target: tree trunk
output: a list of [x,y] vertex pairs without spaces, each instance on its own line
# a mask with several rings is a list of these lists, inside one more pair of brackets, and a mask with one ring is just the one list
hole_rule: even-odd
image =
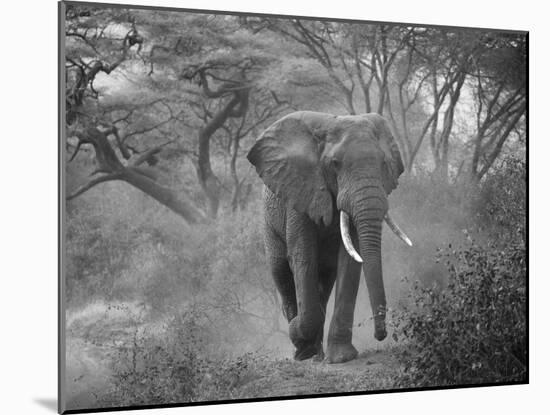
[[230,172],[233,182],[233,192],[231,204],[232,210],[234,212],[238,209],[239,203],[240,190],[241,184],[237,175],[236,162],[238,154],[240,140],[237,134],[233,140],[233,144],[230,165]]
[[82,194],[99,183],[116,180],[121,180],[126,182],[137,188],[170,209],[190,223],[196,223],[205,220],[205,215],[181,194],[174,190],[161,185],[143,170],[136,166],[125,166],[121,163],[107,138],[106,134],[96,128],[92,127],[78,133],[81,142],[92,144],[96,154],[96,159],[99,166],[95,173],[102,173],[103,175],[89,181],[67,197],[67,200],[71,200]]
[[213,117],[199,132],[199,154],[197,168],[197,172],[200,184],[208,200],[209,208],[209,216],[216,217],[218,212],[221,194],[221,187],[218,179],[212,170],[210,159],[210,140],[213,135],[226,121],[229,117],[242,117],[246,112],[248,103],[249,89],[243,87],[243,89],[236,91],[233,95],[232,99],[220,110],[216,113]]
[[190,223],[196,223],[205,219],[204,214],[199,210],[189,201],[184,198],[174,190],[163,186],[133,168],[130,167],[125,169],[121,176],[121,180],[125,181],[153,198],[163,205],[167,207]]
[[496,144],[494,149],[488,156],[487,160],[482,168],[476,176],[474,176],[474,180],[479,182],[483,177],[489,170],[497,158],[500,153],[505,142],[515,126],[519,121],[524,114],[526,109],[526,103],[524,103],[522,107],[516,111],[515,115],[510,121]]

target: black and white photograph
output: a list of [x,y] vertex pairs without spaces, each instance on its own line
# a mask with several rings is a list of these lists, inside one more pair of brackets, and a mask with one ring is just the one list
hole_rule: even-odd
[[473,27],[239,12],[219,11],[65,1],[59,3],[59,157],[60,169],[59,412],[161,407],[486,386],[529,384],[528,296],[528,74],[529,32],[503,27]]

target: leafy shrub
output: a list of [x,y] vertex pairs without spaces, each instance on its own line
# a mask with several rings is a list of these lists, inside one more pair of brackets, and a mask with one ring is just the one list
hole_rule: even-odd
[[201,382],[198,395],[194,398],[199,401],[224,400],[240,398],[246,396],[242,396],[242,386],[261,376],[267,369],[265,362],[267,358],[259,353],[248,352],[233,358],[212,359],[207,362],[204,371],[205,375]]
[[82,216],[77,212],[73,215],[69,215],[66,247],[67,251],[66,282],[66,296],[69,305],[78,304],[85,298],[89,300],[98,297],[105,299],[111,299],[113,295],[113,289],[117,275],[127,267],[130,254],[135,246],[135,243],[127,229],[123,229],[120,222],[104,223],[104,219],[100,213],[85,212],[89,215]]
[[200,377],[200,370],[202,363],[202,359],[199,354],[200,338],[196,316],[192,313],[187,316],[174,317],[172,321],[165,327],[167,334],[160,335],[149,332],[142,324],[136,323],[131,338],[117,348],[116,358],[112,360],[113,370],[113,389],[105,400],[107,404],[123,406],[145,404],[154,404],[190,401],[195,396]]
[[259,205],[253,205],[247,210],[220,217],[214,225],[215,235],[209,250],[211,254],[208,259],[208,286],[203,292],[204,302],[211,305],[212,311],[217,311],[214,320],[220,324],[220,331],[224,332],[224,341],[230,346],[247,343],[254,349],[265,343],[267,336],[280,330],[279,323],[281,316],[278,294],[268,271],[265,259],[262,227],[263,217]]
[[[403,368],[397,383],[405,387],[524,381],[527,373],[526,258],[525,234],[526,224],[526,167],[524,158],[508,155],[494,168],[479,185],[463,184],[452,192],[444,192],[441,201],[433,200],[434,191],[420,196],[442,214],[442,220],[450,213],[456,234],[466,234],[467,242],[458,249],[453,249],[449,242],[457,243],[456,239],[447,238],[448,249],[438,250],[436,262],[444,266],[436,276],[414,275],[417,280],[407,298],[400,302],[401,309],[393,313],[394,336],[403,346],[400,353]],[[417,193],[424,188],[413,180],[411,185]],[[473,230],[481,242],[474,242],[468,229]],[[414,197],[408,196],[408,203],[415,203]],[[430,230],[436,229],[430,224]]]
[[174,316],[161,332],[153,330],[149,332],[140,325],[136,325],[133,334],[127,343],[118,347],[116,358],[112,360],[113,382],[112,390],[103,398],[104,404],[122,406],[148,404],[175,403],[235,398],[238,388],[245,382],[254,377],[255,369],[261,357],[253,353],[247,353],[233,358],[206,352],[206,347],[210,339],[205,316],[195,310],[181,315]]
[[498,239],[513,239],[519,237],[525,242],[526,217],[526,200],[527,182],[526,159],[510,155],[498,163],[494,172],[487,176],[476,198],[474,198],[473,208],[479,226],[486,229]]
[[449,272],[449,279],[446,287],[424,287],[416,282],[411,293],[412,305],[394,313],[393,323],[397,326],[393,338],[406,344],[401,353],[403,369],[398,382],[401,386],[428,386],[525,381],[527,372],[526,319],[526,251],[523,244],[512,244],[502,249],[492,246],[484,247],[471,242],[468,247],[456,250],[449,248],[440,252],[438,258],[445,261]]

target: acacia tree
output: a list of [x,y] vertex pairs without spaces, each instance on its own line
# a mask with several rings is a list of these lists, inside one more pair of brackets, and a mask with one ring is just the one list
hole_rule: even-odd
[[[524,48],[525,36],[481,31],[454,31],[430,28],[416,30],[409,40],[409,48],[407,52],[407,68],[405,72],[411,81],[403,82],[399,81],[398,92],[401,98],[403,89],[413,89],[413,101],[417,98],[419,90],[429,108],[413,147],[409,147],[408,166],[412,166],[425,137],[429,137],[429,148],[434,166],[433,177],[446,182],[449,178],[451,137],[455,137],[455,145],[466,149],[472,156],[471,177],[472,181],[479,181],[498,157],[510,133],[516,129],[525,112],[525,72],[526,56]],[[398,100],[401,111],[402,129],[400,133],[405,139],[405,144],[410,142],[406,120],[410,99]],[[456,115],[458,107],[468,114],[466,123],[474,128],[471,133],[456,130]],[[458,158],[455,176],[461,175],[467,162],[464,155]],[[485,154],[482,168],[478,169],[480,153]]]
[[[119,67],[129,56],[134,48],[138,54],[143,44],[143,39],[138,32],[134,19],[128,11],[120,10],[113,11],[104,9],[82,8],[72,5],[68,5],[66,11],[66,23],[65,34],[67,42],[66,47],[66,117],[68,123],[72,124],[77,118],[87,98],[97,99],[100,95],[94,87],[94,82],[98,74],[102,72],[108,75]],[[114,30],[118,25],[122,26],[120,30]]]
[[525,36],[513,34],[498,36],[489,36],[485,39],[486,53],[478,58],[476,70],[475,83],[472,87],[475,91],[477,100],[476,119],[476,132],[472,139],[473,145],[472,159],[470,169],[470,180],[476,182],[482,179],[493,165],[510,135],[514,135],[521,140],[525,139],[525,122],[527,101],[526,74],[527,47]]
[[[364,112],[377,112],[390,118],[395,131],[399,133],[399,127],[393,113],[392,100],[393,79],[404,54],[410,50],[409,42],[417,29],[395,25],[363,24],[305,21],[298,19],[251,19],[247,23],[257,31],[269,30],[285,39],[293,41],[301,53],[317,63],[325,70],[334,92],[341,97],[334,100],[341,103],[347,113],[356,114],[362,106]],[[406,113],[418,97],[423,80],[416,87],[415,98],[403,101],[404,92],[411,82],[411,74],[414,68],[410,65],[400,84],[403,121],[406,128]],[[411,167],[414,157],[406,157],[413,152],[411,140],[408,135],[395,134],[403,155],[406,166]]]
[[[235,210],[242,195],[241,190],[244,183],[238,178],[237,167],[237,157],[243,153],[239,151],[241,140],[253,133],[258,133],[258,127],[265,126],[267,122],[283,112],[288,106],[286,101],[281,101],[274,92],[259,88],[250,80],[248,72],[255,70],[254,65],[245,61],[239,63],[237,73],[231,77],[227,78],[227,68],[212,67],[206,64],[185,74],[186,79],[197,81],[202,90],[202,99],[207,98],[211,104],[192,105],[196,112],[197,117],[202,120],[202,124],[198,129],[198,150],[197,173],[201,185],[208,199],[210,216],[215,217],[219,208],[220,200],[223,188],[220,181],[213,171],[211,160],[212,153],[211,148],[212,139],[217,135],[225,134],[229,138],[231,159],[229,165],[233,184],[233,190],[231,200],[231,207]],[[254,102],[250,109],[250,101]],[[218,84],[214,88],[211,84]],[[224,75],[218,74],[225,71]]]
[[[240,25],[239,19],[219,16],[164,12],[154,13],[85,9],[71,10],[67,32],[69,51],[67,55],[68,90],[67,103],[71,140],[76,142],[72,161],[83,145],[93,144],[97,166],[91,179],[69,195],[69,201],[96,185],[111,180],[123,180],[139,188],[191,222],[201,220],[204,215],[180,193],[161,185],[154,167],[162,150],[182,152],[190,156],[196,168],[197,177],[205,195],[210,215],[216,216],[224,189],[212,166],[212,140],[225,134],[232,139],[233,147],[230,168],[233,179],[232,204],[234,210],[247,192],[242,192],[244,182],[238,178],[237,161],[241,140],[283,112],[289,105],[289,100],[279,97],[277,81],[265,73],[283,53],[271,39],[258,35],[252,42],[249,33]],[[104,77],[98,82],[99,73],[116,77],[116,82],[125,86],[124,91],[114,92]],[[146,176],[148,186],[135,180],[134,173]],[[176,133],[179,127],[188,136],[183,138]],[[254,108],[250,111],[249,100],[254,101]],[[121,76],[131,81],[122,82]]]
[[246,66],[240,67],[234,78],[223,81],[221,85],[214,89],[211,88],[211,80],[216,79],[216,75],[212,74],[207,66],[202,66],[194,72],[184,75],[191,80],[198,76],[198,82],[202,87],[205,98],[218,100],[216,111],[205,110],[200,116],[205,123],[198,130],[198,153],[197,174],[201,185],[208,199],[210,216],[216,217],[218,211],[221,193],[220,181],[213,172],[211,161],[211,152],[210,147],[212,136],[232,118],[244,118],[247,111],[250,92],[252,87],[246,80]]
[[[267,80],[264,72],[277,62],[283,52],[273,40],[263,35],[253,35],[241,24],[240,19],[226,16],[198,15],[189,15],[178,20],[178,29],[164,35],[162,41],[150,48],[151,72],[166,67],[167,61],[173,69],[178,82],[183,82],[182,93],[192,115],[185,120],[188,129],[195,132],[197,139],[197,156],[196,165],[197,177],[207,199],[209,214],[213,217],[217,216],[223,191],[222,183],[214,171],[212,163],[212,144],[214,139],[225,134],[232,137],[234,157],[230,165],[234,181],[233,204],[234,208],[241,193],[242,183],[237,179],[236,164],[240,140],[277,115],[287,106],[288,100],[278,98],[275,90],[277,86]],[[250,101],[254,101],[254,109],[250,109]]]
[[243,19],[248,27],[256,33],[267,32],[275,34],[285,41],[290,41],[296,55],[302,56],[315,62],[326,71],[328,84],[324,86],[321,80],[292,80],[296,84],[303,87],[317,88],[321,86],[327,89],[327,95],[331,96],[344,107],[347,113],[356,115],[356,105],[354,101],[354,92],[356,88],[356,80],[346,62],[345,55],[341,52],[342,26],[331,22],[308,21],[299,19],[287,19],[257,18],[252,17]]
[[[168,152],[190,155],[211,216],[216,216],[224,193],[229,193],[233,210],[247,197],[245,178],[239,171],[242,141],[250,139],[276,117],[291,109],[318,109],[338,112],[338,104],[347,113],[376,111],[389,118],[407,170],[412,171],[415,163],[424,164],[428,153],[435,177],[446,182],[450,176],[469,170],[472,181],[481,180],[510,140],[523,138],[526,101],[525,82],[525,38],[519,35],[387,25],[371,25],[279,19],[136,11],[96,9],[70,6],[67,10],[67,119],[70,125],[69,144],[75,158],[83,144],[93,145],[97,167],[92,178],[68,197],[73,198],[99,183],[111,180],[126,180],[192,222],[203,217],[181,193],[162,185],[157,163],[167,157]],[[470,116],[477,121],[473,131],[458,130],[456,113],[466,105],[476,109]],[[220,158],[224,158],[231,179],[228,186],[217,172]],[[128,171],[142,175],[148,186],[128,176]],[[117,92],[108,78],[125,87]],[[464,157],[457,159],[458,149],[463,150]]]
[[427,97],[431,102],[430,116],[424,122],[415,144],[410,154],[409,161],[411,165],[415,158],[425,137],[429,134],[429,144],[434,166],[434,176],[441,180],[446,181],[448,177],[449,157],[449,142],[454,125],[455,113],[469,69],[471,57],[478,46],[468,33],[461,33],[449,32],[438,29],[429,29],[416,34],[410,52],[412,60],[417,55],[417,69],[425,74],[423,79],[427,79],[425,85]]
[[[379,24],[375,25],[306,21],[291,19],[248,18],[248,24],[257,31],[269,30],[294,43],[301,52],[324,68],[333,88],[342,97],[341,102],[347,113],[356,114],[362,100],[365,113],[375,111],[389,118],[407,170],[411,171],[427,137],[434,179],[448,181],[451,156],[451,138],[459,148],[462,142],[473,141],[472,174],[478,180],[485,174],[499,154],[508,137],[516,130],[525,110],[525,82],[512,91],[503,85],[513,79],[520,81],[525,78],[520,72],[525,70],[524,35],[513,36],[492,32],[455,30]],[[468,105],[473,109],[472,94],[478,102],[478,127],[473,139],[468,136],[461,136],[456,124],[457,109]],[[505,81],[498,73],[497,68],[515,68],[512,75],[508,69]],[[464,160],[460,160],[458,172],[462,171]],[[482,153],[483,167],[478,166]],[[470,113],[472,119],[477,115]],[[505,115],[508,122],[503,123]]]
[[[267,121],[271,120],[279,116],[289,108],[290,102],[279,98],[275,91],[266,91],[265,89],[259,91],[250,97],[249,111],[238,119],[230,119],[222,128],[225,133],[225,136],[220,137],[222,142],[221,146],[229,157],[229,169],[232,182],[231,201],[231,207],[233,211],[245,206],[252,189],[251,183],[247,183],[248,176],[239,177],[237,166],[238,161],[243,158],[246,151],[242,151],[241,141],[250,136],[257,137],[260,133],[261,127],[265,125]],[[251,167],[247,171],[252,172]]]
[[[180,121],[182,115],[181,111],[174,111],[168,99],[157,97],[154,90],[141,91],[134,95],[128,93],[109,96],[106,88],[97,88],[99,74],[111,75],[124,75],[134,81],[139,78],[132,65],[144,59],[140,54],[146,41],[139,31],[135,15],[124,9],[99,9],[84,7],[69,6],[67,10],[65,34],[67,39],[66,68],[67,83],[66,103],[69,145],[75,141],[73,153],[69,161],[74,160],[83,145],[93,145],[96,168],[90,175],[91,179],[67,195],[68,201],[75,198],[98,184],[114,180],[122,180],[139,189],[192,223],[204,219],[204,214],[181,193],[161,184],[158,180],[158,173],[153,168],[163,147],[171,143],[162,127]],[[153,131],[158,135],[152,140],[147,140]],[[159,136],[164,138],[163,143],[158,143]],[[136,105],[136,95],[142,99]],[[136,92],[135,88],[129,90]]]

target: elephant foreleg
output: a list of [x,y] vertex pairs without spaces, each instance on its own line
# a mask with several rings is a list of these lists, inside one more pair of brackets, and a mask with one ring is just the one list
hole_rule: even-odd
[[265,242],[267,259],[270,270],[277,289],[281,297],[283,314],[289,323],[297,314],[296,291],[292,272],[286,254],[286,247],[284,243],[273,230],[267,228]]
[[287,245],[289,262],[293,274],[296,291],[297,307],[297,315],[290,323],[289,332],[290,338],[296,348],[295,360],[303,360],[312,357],[318,353],[318,341],[320,332],[322,336],[322,327],[324,319],[319,290],[319,282],[317,252],[317,236],[314,224],[308,220],[296,218],[287,225]]
[[332,264],[328,265],[324,265],[320,264],[319,283],[319,290],[322,313],[322,324],[316,341],[317,349],[317,353],[313,360],[322,361],[325,356],[323,350],[324,327],[326,318],[326,310],[328,301],[333,288],[336,277],[336,268]]
[[336,282],[335,301],[335,307],[329,331],[327,351],[327,360],[331,363],[339,363],[351,360],[357,356],[358,352],[352,344],[352,331],[355,306],[361,271],[361,265],[350,257],[342,245],[339,250],[338,259],[338,269]]
[[290,267],[286,258],[273,258],[270,262],[270,266],[273,278],[282,300],[282,310],[283,314],[289,323],[297,314],[297,307],[295,286],[292,273]]

